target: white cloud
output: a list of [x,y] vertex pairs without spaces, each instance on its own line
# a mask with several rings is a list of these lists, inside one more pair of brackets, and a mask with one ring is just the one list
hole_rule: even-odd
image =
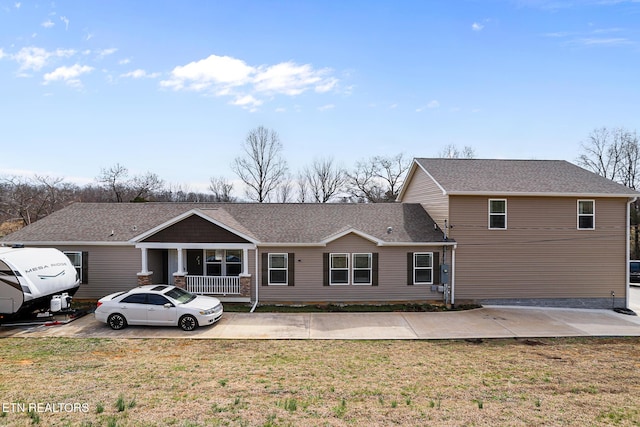
[[128,72],[128,73],[121,74],[120,77],[131,78],[135,79],[146,78],[155,78],[159,77],[160,73],[148,73],[144,70],[140,69],[136,69],[136,70]]
[[68,30],[70,20],[65,16],[60,16],[61,21],[65,24],[65,30]]
[[55,23],[49,19],[50,20],[45,21],[40,25],[45,28],[50,28],[56,25],[55,24]]
[[84,74],[91,72],[94,68],[86,65],[82,66],[78,64],[76,64],[70,67],[63,66],[56,69],[52,72],[44,75],[44,84],[56,81],[64,81],[67,85],[75,87],[81,87],[82,85],[78,77]]
[[1,47],[0,49],[0,59],[1,59],[5,56],[6,56],[4,53],[3,49]]
[[14,2],[14,6],[16,9],[20,9],[21,5],[21,2],[16,2],[15,4]]
[[17,54],[13,55],[13,59],[19,64],[19,71],[32,70],[37,71],[43,68],[49,59],[53,57],[64,58],[73,56],[77,51],[70,49],[58,49],[54,51],[48,51],[42,48],[36,47],[24,47]]
[[330,110],[335,108],[335,105],[333,104],[326,104],[328,105],[324,105],[320,107],[318,107],[319,112],[320,111],[325,111]]
[[113,54],[119,50],[116,48],[109,48],[107,49],[103,49],[98,51],[97,53],[98,59],[101,59],[105,57]]
[[241,97],[236,98],[235,100],[230,103],[233,105],[240,106],[243,108],[247,109],[252,112],[256,111],[258,106],[262,105],[264,102],[255,98],[251,95],[246,95]]
[[338,79],[332,76],[330,68],[315,69],[309,64],[300,65],[291,61],[270,65],[253,66],[240,59],[227,56],[211,55],[207,58],[176,67],[172,71],[170,77],[160,82],[161,87],[176,90],[189,90],[199,92],[204,92],[217,96],[234,96],[235,100],[230,103],[245,108],[250,104],[253,109],[264,102],[257,98],[261,95],[271,96],[276,95],[295,96],[309,90],[313,90],[318,93],[325,93],[335,89],[338,84]]
[[120,65],[125,65],[130,63],[132,61],[128,58],[126,58],[121,60],[117,63]]
[[440,103],[436,100],[432,100],[425,106],[420,107],[416,109],[416,112],[421,112],[425,110],[426,109],[433,109],[438,108],[440,107]]
[[201,91],[210,87],[219,85],[224,86],[240,86],[247,83],[250,77],[256,70],[252,67],[247,65],[244,61],[226,56],[211,55],[207,58],[199,61],[192,62],[186,65],[175,67],[171,73],[171,79],[160,82],[162,86],[178,90],[183,89]]
[[479,23],[475,22],[471,25],[472,30],[475,31],[479,31],[483,30],[484,27],[485,26]]

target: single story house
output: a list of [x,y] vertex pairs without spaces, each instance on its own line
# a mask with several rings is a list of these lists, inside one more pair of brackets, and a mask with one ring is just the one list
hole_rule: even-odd
[[75,262],[82,284],[75,298],[96,299],[113,292],[127,289],[137,284],[160,283],[176,284],[194,292],[215,295],[226,301],[295,303],[421,301],[443,300],[440,284],[440,266],[455,247],[455,242],[449,241],[419,203],[363,204],[149,203],[75,203],[1,239],[5,243],[55,247],[63,251]]
[[457,243],[455,269],[455,300],[471,300],[485,303],[607,308],[628,307],[630,207],[640,193],[565,161],[522,160],[433,159],[419,158],[414,160],[399,197],[401,203],[420,203],[449,238]]

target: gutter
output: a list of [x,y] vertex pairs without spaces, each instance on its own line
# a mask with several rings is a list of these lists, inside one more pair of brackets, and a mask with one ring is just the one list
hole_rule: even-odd
[[630,296],[630,270],[629,266],[630,256],[630,228],[631,224],[630,217],[631,204],[635,202],[639,198],[634,197],[629,199],[627,203],[626,216],[627,214],[626,221],[627,225],[626,230],[626,260],[625,271],[626,283],[625,290],[626,288],[625,297],[625,308],[629,308]]

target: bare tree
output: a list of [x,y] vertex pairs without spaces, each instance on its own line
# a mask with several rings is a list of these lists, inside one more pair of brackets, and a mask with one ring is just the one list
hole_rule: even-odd
[[164,181],[155,173],[148,172],[144,175],[136,176],[129,182],[129,188],[132,196],[129,201],[140,202],[148,201],[153,195],[164,187]]
[[304,173],[304,178],[313,197],[315,202],[320,203],[326,203],[342,188],[346,181],[346,171],[342,168],[334,164],[333,158],[326,158],[324,159],[315,159],[310,167],[305,168]]
[[309,188],[307,180],[303,173],[299,173],[297,177],[296,182],[298,193],[297,192],[298,197],[297,201],[301,203],[305,203],[308,199]]
[[455,144],[450,144],[446,146],[439,152],[438,157],[445,158],[457,158],[472,159],[476,157],[475,150],[470,146],[466,146],[460,151]]
[[[577,159],[578,164],[604,177],[615,181],[633,189],[637,188],[639,179],[638,172],[640,157],[640,145],[636,131],[630,131],[624,128],[617,128],[611,129],[604,127],[593,130],[585,141],[581,143],[583,152]],[[640,257],[640,235],[639,231],[640,211],[640,204],[636,201],[630,215],[630,220],[632,228],[633,242],[631,251],[634,258]]]
[[0,215],[3,219],[20,218],[24,225],[28,225],[64,207],[77,199],[78,187],[71,184],[64,184],[61,178],[54,178],[42,176],[35,176],[34,178],[22,177],[9,177],[2,180],[0,199]]
[[392,202],[396,200],[405,177],[411,163],[410,159],[405,158],[403,154],[401,154],[391,157],[376,156],[364,161],[357,162],[355,168],[352,172],[347,174],[350,191],[354,198],[360,202],[369,202],[373,203],[382,202]]
[[219,202],[233,202],[234,200],[233,196],[231,196],[231,192],[233,188],[233,184],[228,181],[223,177],[211,177],[210,180],[209,190],[213,193],[214,201]]
[[285,177],[288,169],[286,162],[281,156],[282,146],[278,134],[274,131],[260,126],[248,132],[243,148],[246,156],[236,158],[232,166],[233,170],[247,186],[246,194],[249,199],[262,203],[268,201],[270,195],[278,186]]
[[612,180],[616,180],[619,174],[623,156],[622,153],[624,143],[623,136],[626,132],[624,129],[610,129],[604,127],[592,130],[586,140],[581,143],[583,152],[577,160],[578,164],[604,177]]
[[122,165],[115,163],[117,164],[109,168],[102,168],[100,174],[96,179],[97,182],[101,184],[105,190],[113,194],[113,199],[117,202],[123,202],[127,186],[128,169]]
[[288,179],[284,179],[276,189],[276,201],[279,203],[288,203],[292,202],[293,196],[293,186],[292,182]]

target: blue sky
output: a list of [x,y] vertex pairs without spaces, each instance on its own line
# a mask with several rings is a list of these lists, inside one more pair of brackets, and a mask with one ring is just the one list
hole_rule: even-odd
[[278,132],[292,173],[320,157],[332,157],[346,167],[374,155],[436,156],[446,145],[473,146],[478,158],[561,159],[575,161],[590,130],[604,126],[640,130],[640,4],[639,0],[315,1],[56,1],[0,0],[0,115],[1,137],[0,176],[35,172],[80,183],[91,182],[102,169],[120,163],[134,173],[154,172],[168,183],[189,185],[193,189],[203,189],[212,175],[236,179],[230,167],[250,129],[262,125]]

